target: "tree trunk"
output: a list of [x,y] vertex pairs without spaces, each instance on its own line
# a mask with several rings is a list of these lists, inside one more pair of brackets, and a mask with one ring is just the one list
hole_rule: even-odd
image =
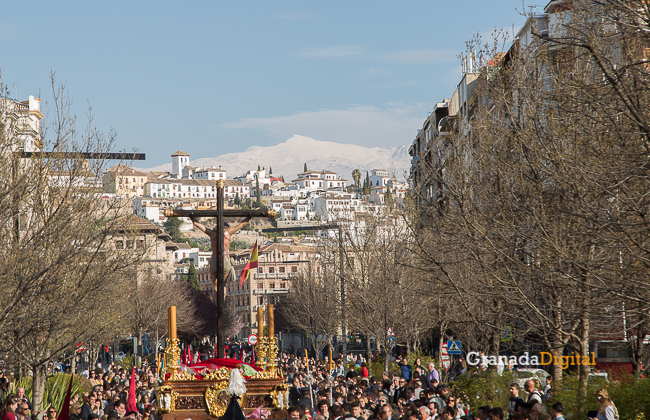
[[155,362],[157,366],[157,374],[159,378],[160,367],[160,364],[158,363],[159,357],[159,332],[157,327],[156,326],[155,333]]
[[370,362],[372,358],[372,352],[371,348],[370,337],[368,336],[366,336],[366,355],[365,355],[368,366],[370,366]]
[[43,407],[43,401],[45,386],[47,380],[46,369],[45,365],[41,365],[39,366],[32,366],[33,375],[33,382],[32,401],[33,407],[32,411],[41,411],[48,407]]
[[136,347],[134,350],[134,356],[135,366],[139,368],[142,364],[142,358],[140,353],[138,350],[142,348],[142,331],[140,326],[138,325],[136,328],[137,339],[136,342]]
[[[560,383],[563,377],[563,373],[562,366],[559,364],[554,363],[552,368],[553,382],[556,383]],[[565,343],[563,343],[561,339],[556,339],[552,341],[552,348],[555,349],[554,356],[558,358],[562,356],[563,350]]]
[[[386,345],[384,347],[384,372],[388,372],[389,371],[390,357],[390,351]],[[386,343],[389,340],[385,340]]]
[[[581,336],[579,345],[580,347],[580,353],[583,359],[589,356],[589,335],[590,327],[589,322],[589,317],[586,311],[582,314],[581,329]],[[579,397],[585,398],[587,394],[587,389],[588,375],[590,370],[589,366],[581,363],[579,371]]]

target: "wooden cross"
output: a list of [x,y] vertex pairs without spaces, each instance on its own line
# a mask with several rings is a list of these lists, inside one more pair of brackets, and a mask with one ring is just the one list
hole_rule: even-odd
[[225,298],[224,291],[225,280],[223,271],[224,267],[224,262],[223,258],[224,252],[224,217],[274,217],[278,214],[273,210],[269,209],[259,210],[248,210],[232,209],[224,210],[224,196],[225,180],[217,180],[217,210],[196,210],[168,209],[163,214],[167,217],[217,217],[216,229],[217,236],[216,245],[217,249],[212,249],[213,253],[217,255],[216,262],[216,276],[211,269],[212,284],[216,284],[217,327],[217,357],[224,357],[225,339],[223,324],[223,311]]

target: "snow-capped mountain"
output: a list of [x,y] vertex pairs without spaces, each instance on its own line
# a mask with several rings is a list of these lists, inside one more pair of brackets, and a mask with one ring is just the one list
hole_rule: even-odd
[[[190,165],[201,168],[221,165],[227,172],[229,178],[241,175],[250,170],[256,170],[258,166],[263,167],[268,171],[270,167],[273,174],[283,175],[286,182],[290,182],[298,173],[302,172],[305,162],[309,170],[328,170],[336,173],[352,184],[351,172],[355,169],[359,169],[365,178],[365,172],[374,169],[384,169],[395,175],[399,180],[403,180],[410,165],[410,159],[407,146],[401,146],[386,148],[375,147],[371,148],[350,144],[343,144],[325,141],[321,141],[299,135],[295,135],[282,143],[269,147],[253,146],[242,152],[225,154],[220,156],[209,158],[201,158],[190,161]],[[171,171],[171,163],[147,169],[153,171]]]

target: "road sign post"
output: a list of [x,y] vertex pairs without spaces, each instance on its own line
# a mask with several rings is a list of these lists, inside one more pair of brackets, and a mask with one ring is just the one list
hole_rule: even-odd
[[459,341],[448,341],[447,344],[447,350],[449,355],[460,355],[462,354],[461,349],[461,342]]

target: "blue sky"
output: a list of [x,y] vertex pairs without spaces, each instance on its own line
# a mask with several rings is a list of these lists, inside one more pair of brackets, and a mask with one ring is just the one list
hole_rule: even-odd
[[0,15],[0,65],[5,85],[23,101],[29,94],[49,99],[49,73],[54,70],[58,81],[67,83],[80,124],[85,122],[88,103],[92,105],[97,127],[106,133],[112,127],[118,134],[115,150],[133,150],[147,153],[147,168],[170,161],[169,155],[180,148],[191,154],[193,159],[241,151],[252,145],[275,145],[296,134],[334,142],[386,147],[409,144],[435,102],[450,96],[460,79],[459,53],[465,50],[465,42],[478,32],[488,34],[496,28],[516,29],[524,22],[522,0],[487,0],[453,1],[432,0],[403,2],[381,1],[211,1],[167,2],[155,1],[3,2]]

